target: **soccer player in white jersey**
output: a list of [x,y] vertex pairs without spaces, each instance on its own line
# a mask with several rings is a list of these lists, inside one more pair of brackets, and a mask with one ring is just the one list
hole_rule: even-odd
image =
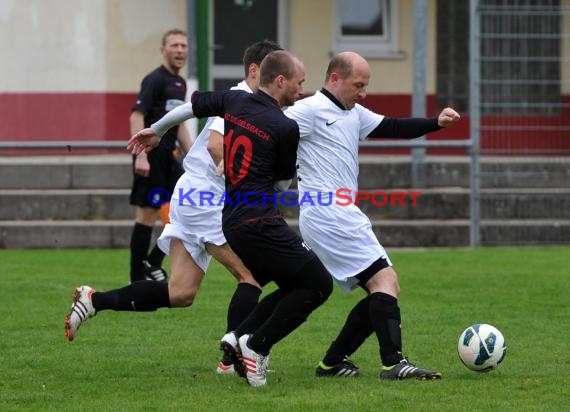
[[[65,330],[68,340],[73,340],[81,324],[102,310],[127,311],[153,311],[162,307],[186,307],[192,304],[209,265],[212,256],[226,267],[238,281],[238,285],[229,305],[226,332],[236,329],[257,304],[261,290],[251,273],[227,243],[222,230],[222,204],[220,200],[225,189],[224,177],[216,174],[217,168],[212,157],[222,158],[223,145],[209,144],[210,139],[221,142],[224,132],[224,122],[222,118],[212,117],[208,121],[185,157],[183,164],[185,172],[178,181],[172,195],[170,210],[170,223],[166,225],[157,243],[162,250],[171,256],[171,275],[168,284],[149,280],[138,281],[119,289],[99,293],[89,286],[79,286],[74,292],[71,308],[65,320]],[[267,39],[253,44],[245,50],[243,59],[246,79],[233,88],[253,92],[259,87],[259,67],[265,55],[282,47]],[[217,373],[230,373],[234,371],[233,364],[229,359],[222,359],[217,366]]]
[[[286,114],[298,122],[300,130],[300,141],[298,149],[298,185],[300,197],[300,230],[303,238],[315,252],[343,289],[347,291],[360,286],[368,293],[350,312],[345,324],[316,369],[316,376],[360,376],[359,368],[348,359],[372,333],[376,334],[379,343],[382,366],[379,378],[386,379],[418,378],[424,380],[442,378],[440,373],[415,366],[402,355],[401,318],[397,299],[400,291],[397,275],[386,252],[373,232],[370,220],[354,203],[347,206],[336,205],[334,196],[330,206],[314,205],[301,201],[303,195],[309,194],[316,200],[319,193],[334,193],[343,187],[343,195],[357,192],[359,141],[371,137],[396,137],[415,138],[440,129],[458,121],[461,116],[451,108],[445,108],[437,118],[390,118],[375,113],[357,103],[365,98],[370,76],[370,67],[365,59],[353,52],[343,52],[333,57],[327,69],[324,88],[287,109]],[[346,204],[344,196],[340,204]]]

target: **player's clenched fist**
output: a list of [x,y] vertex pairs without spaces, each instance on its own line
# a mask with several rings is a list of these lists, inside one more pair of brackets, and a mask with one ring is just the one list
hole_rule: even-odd
[[454,109],[447,107],[446,106],[441,112],[438,117],[438,123],[440,127],[447,127],[452,124],[457,122],[460,120],[460,116]]

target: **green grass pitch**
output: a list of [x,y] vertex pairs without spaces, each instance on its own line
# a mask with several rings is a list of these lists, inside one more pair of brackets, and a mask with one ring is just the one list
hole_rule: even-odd
[[[552,247],[456,249],[405,251],[391,251],[390,255],[399,274],[402,291],[400,299],[405,354],[418,365],[442,371],[442,381],[379,381],[378,346],[373,335],[352,358],[367,375],[357,379],[316,378],[313,370],[344,321],[349,309],[364,295],[360,290],[346,295],[336,287],[332,296],[303,326],[273,348],[267,387],[254,389],[235,376],[217,376],[213,370],[220,355],[218,340],[224,332],[227,305],[235,285],[233,279],[218,263],[213,263],[193,307],[145,313],[102,312],[82,326],[75,341],[66,341],[63,326],[73,288],[84,283],[102,290],[123,286],[128,278],[128,250],[1,250],[2,269],[0,275],[0,411],[62,411],[272,411],[562,411],[568,410],[570,381],[570,247]],[[457,337],[467,325],[480,322],[490,323],[503,331],[507,344],[507,356],[498,369],[489,373],[475,373],[462,366],[456,352]]]

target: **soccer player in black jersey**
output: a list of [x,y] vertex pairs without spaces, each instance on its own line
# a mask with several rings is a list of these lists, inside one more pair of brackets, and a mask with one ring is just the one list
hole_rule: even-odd
[[[166,133],[158,147],[148,153],[141,153],[133,158],[133,182],[130,197],[130,204],[136,206],[136,218],[130,241],[131,258],[130,263],[130,278],[131,282],[147,279],[156,280],[166,280],[166,273],[161,267],[164,255],[156,244],[149,253],[153,226],[159,216],[160,206],[169,200],[163,198],[166,194],[164,190],[171,194],[178,179],[183,172],[173,153],[177,138],[185,152],[189,150],[191,142],[187,128],[182,126],[173,128]],[[182,30],[174,29],[166,32],[163,36],[160,50],[163,57],[163,64],[144,77],[130,119],[131,136],[139,131],[155,122],[175,107],[185,103],[186,91],[186,81],[179,73],[186,61],[188,54],[188,42],[186,33]]]
[[[186,199],[180,204],[180,192],[176,187],[185,192],[190,188],[197,188],[212,195],[216,204],[225,191],[223,176],[217,174],[217,165],[223,159],[224,119],[219,117],[211,117],[197,137],[184,160],[185,173],[178,181],[171,200],[170,219],[157,241],[162,249],[168,252],[171,262],[171,276],[168,283],[149,280],[134,282],[122,287],[100,292],[87,285],[79,286],[74,290],[70,309],[65,319],[65,332],[69,341],[74,340],[80,326],[98,313],[106,310],[138,312],[154,311],[160,308],[175,308],[192,306],[212,257],[224,265],[238,282],[228,307],[226,332],[234,330],[249,314],[257,304],[262,291],[249,270],[230,248],[222,230],[222,201],[219,206],[208,203],[203,205],[193,204]],[[253,43],[244,52],[243,58],[245,79],[234,88],[252,93],[259,88],[259,74],[261,62],[266,55],[272,51],[282,49],[276,42],[264,40]],[[223,357],[218,363],[216,370],[219,374],[234,373],[234,361]],[[199,192],[194,199],[198,202]]]
[[[227,333],[222,339],[221,348],[236,361],[236,371],[247,379],[251,386],[265,386],[270,349],[278,342],[302,324],[315,309],[324,303],[333,290],[331,276],[314,253],[286,223],[277,206],[274,191],[287,187],[295,172],[296,154],[299,138],[297,123],[284,116],[281,107],[293,105],[301,93],[305,75],[303,63],[289,52],[276,51],[267,55],[260,66],[260,90],[252,94],[240,91],[230,91],[195,93],[191,102],[177,108],[156,123],[132,137],[127,147],[135,153],[150,149],[157,144],[160,136],[171,127],[191,117],[222,116],[225,120],[224,155],[226,190],[227,195],[223,211],[223,232],[232,248],[250,270],[258,283],[263,286],[273,280],[279,288],[262,299],[247,319],[240,324],[234,332]],[[243,363],[237,361],[242,356]]]

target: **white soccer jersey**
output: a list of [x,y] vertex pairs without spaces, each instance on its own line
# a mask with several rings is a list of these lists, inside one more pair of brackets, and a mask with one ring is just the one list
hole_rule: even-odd
[[335,191],[340,188],[346,188],[353,191],[357,191],[358,165],[358,145],[360,140],[364,140],[381,122],[385,116],[377,114],[358,104],[351,110],[342,109],[321,92],[316,92],[314,95],[298,101],[284,112],[298,122],[300,133],[300,141],[298,151],[298,165],[299,189],[304,192],[310,192]]
[[[358,142],[364,139],[380,124],[384,117],[369,110],[358,104],[351,110],[342,109],[321,92],[317,92],[312,96],[298,101],[284,112],[291,118],[297,121],[300,131],[300,140],[298,150],[298,184],[300,201],[307,191],[314,200],[318,194],[324,195],[323,199],[329,199],[328,193],[335,193],[338,189],[349,189],[353,195],[358,189]],[[368,217],[354,204],[344,206],[336,205],[334,195],[329,206],[302,202],[300,212],[300,230],[303,238],[312,248],[328,270],[346,291],[356,287],[356,281],[354,277],[382,257],[391,263],[384,249],[377,240]],[[344,190],[343,195],[349,194]]]
[[[166,254],[170,254],[170,240],[174,238],[181,240],[194,260],[205,273],[212,256],[205,250],[206,242],[219,246],[227,243],[222,231],[222,210],[223,206],[220,201],[225,188],[223,176],[216,176],[217,167],[207,149],[210,134],[212,130],[224,135],[224,120],[219,117],[211,117],[192,145],[183,162],[185,173],[179,178],[172,195],[170,206],[170,223],[165,226],[162,233],[157,242],[159,246]],[[252,92],[246,82],[244,80],[231,89],[237,89]]]

